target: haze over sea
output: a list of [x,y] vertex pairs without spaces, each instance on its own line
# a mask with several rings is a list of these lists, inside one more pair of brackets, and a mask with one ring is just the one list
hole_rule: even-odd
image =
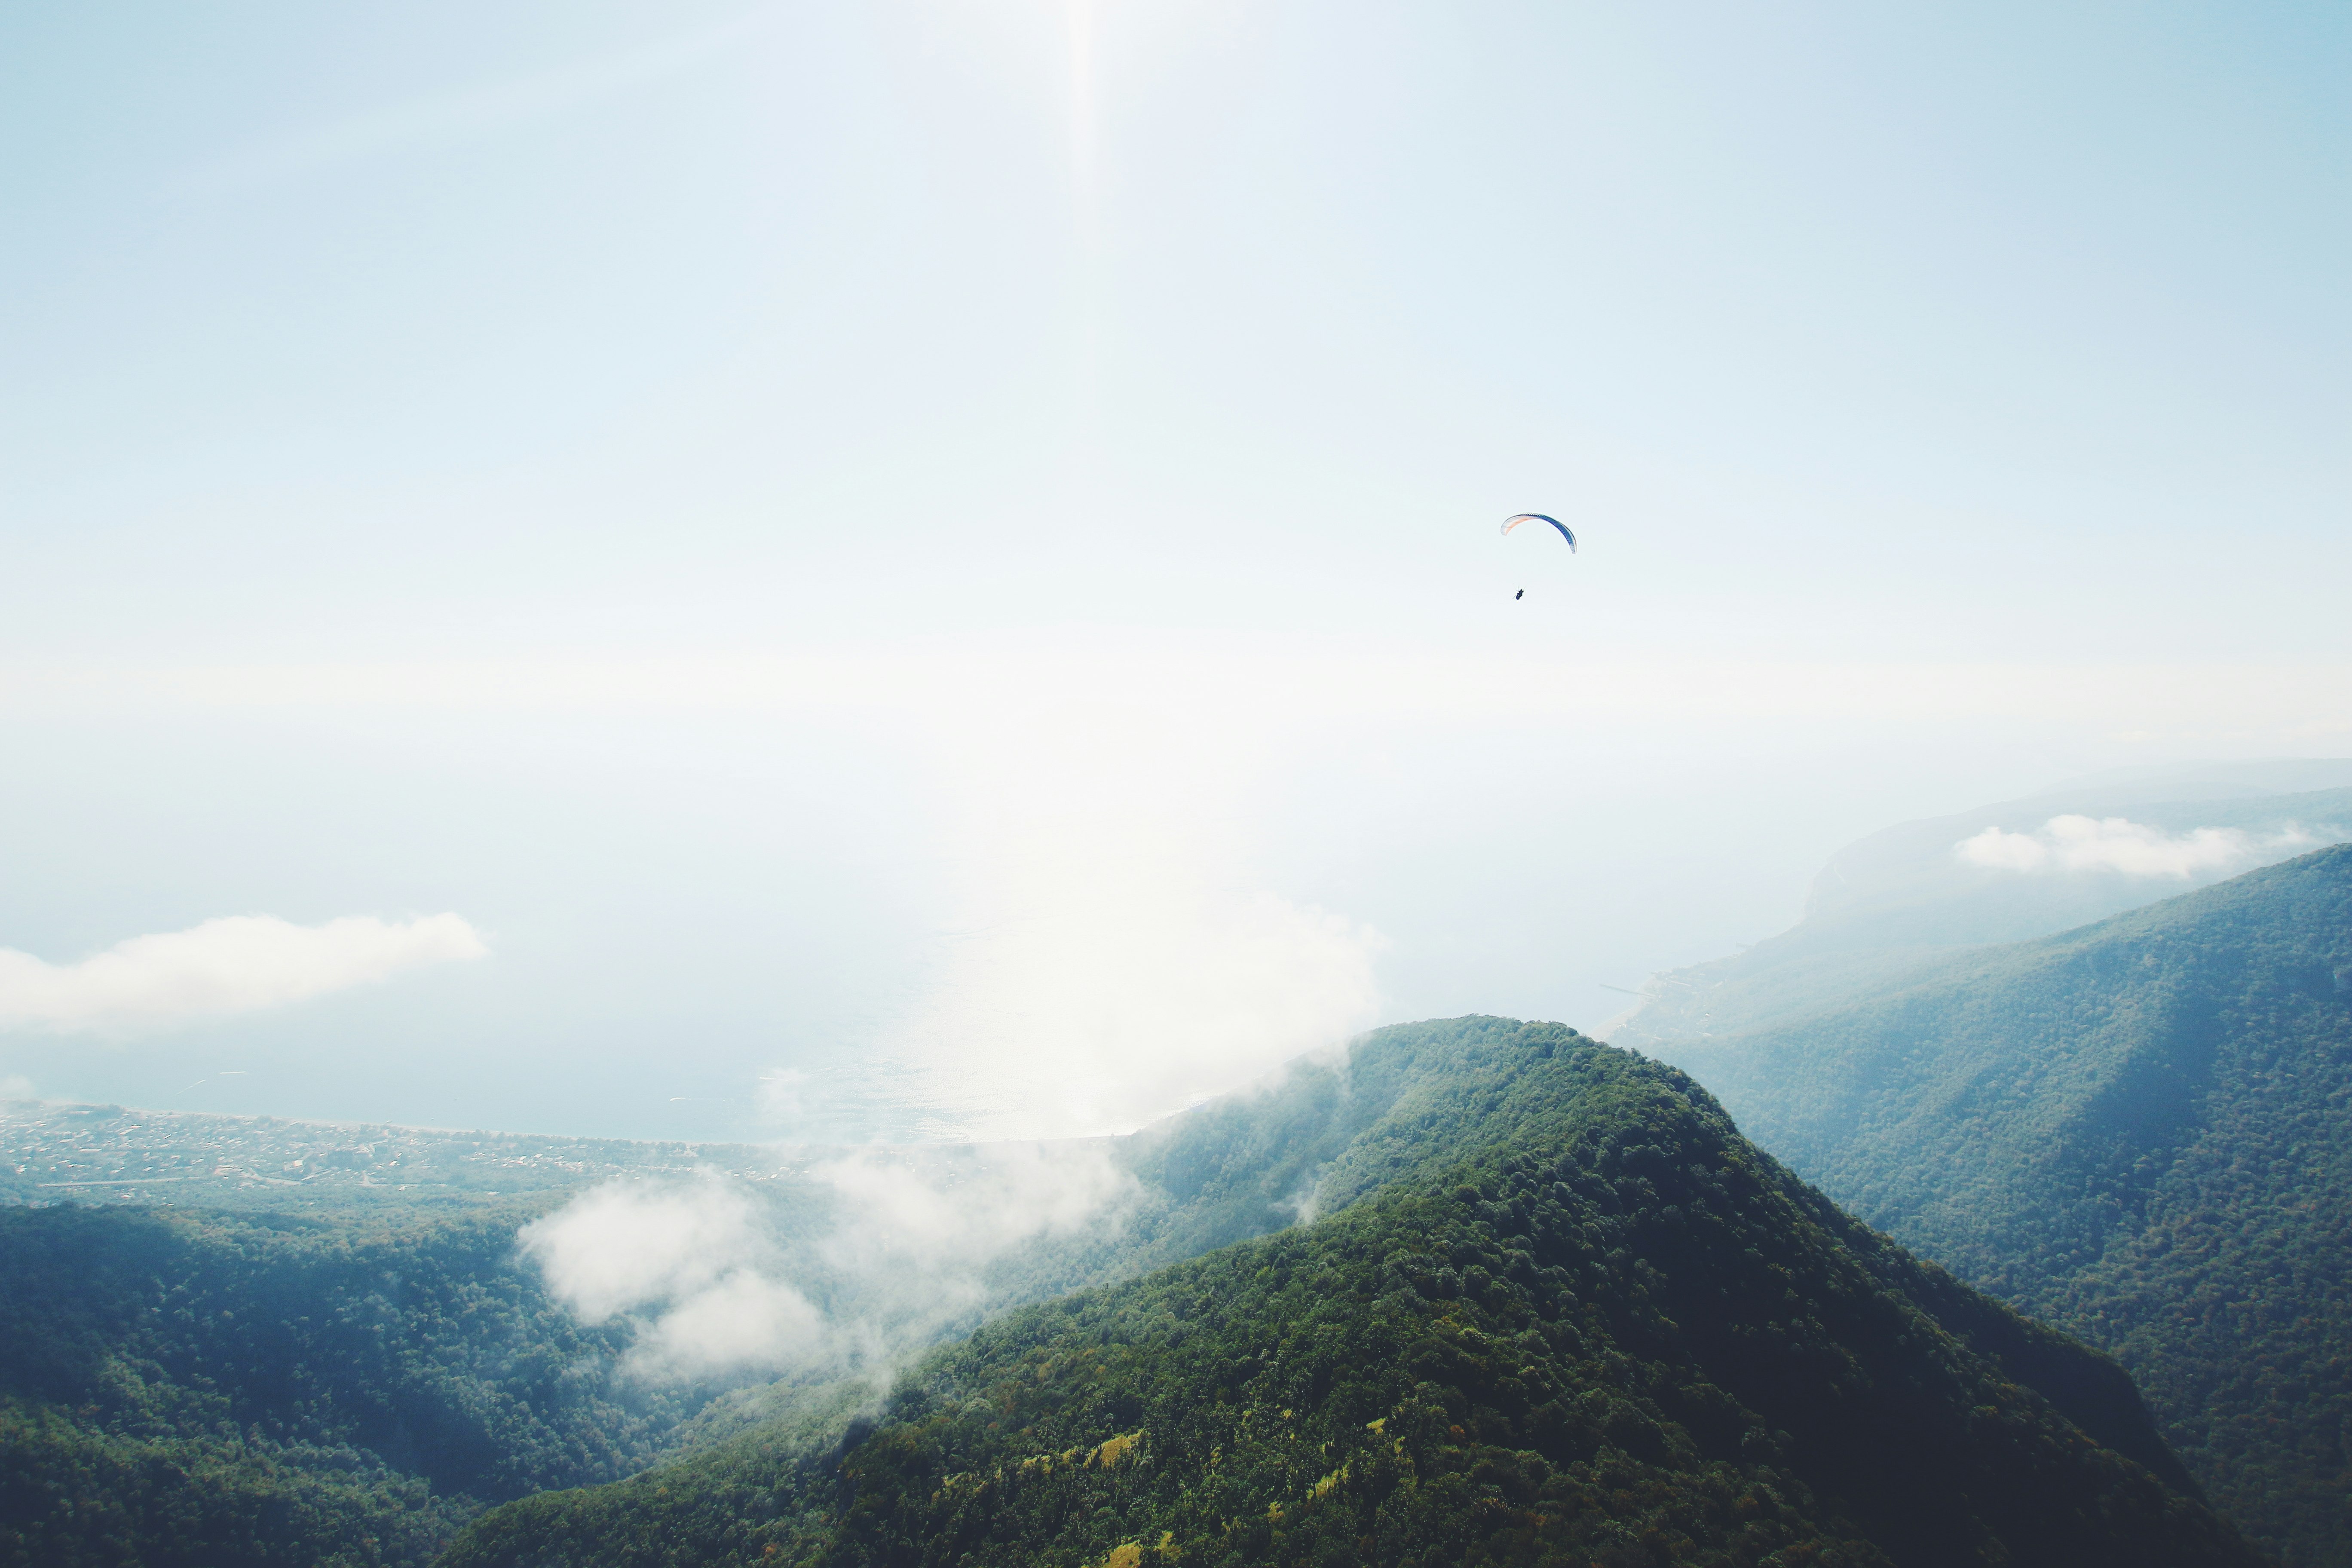
[[[2352,751],[2352,628],[2347,626],[2346,14],[2339,6],[1885,9],[1038,3],[296,7],[25,9],[0,19],[0,132],[27,155],[0,174],[0,1079],[8,1093],[196,1110],[678,1139],[1024,1136],[1131,1127],[1378,1021],[1488,1012],[1600,1026],[1651,973],[1710,959],[1793,922],[1813,870],[1858,835],[2116,768]],[[1496,528],[1527,508],[1570,520],[1583,549]]]

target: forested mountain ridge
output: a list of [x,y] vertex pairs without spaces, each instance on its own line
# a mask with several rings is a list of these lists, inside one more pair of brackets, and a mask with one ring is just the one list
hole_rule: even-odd
[[[625,1360],[644,1324],[630,1316],[582,1326],[515,1247],[518,1226],[565,1200],[565,1166],[593,1178],[651,1166],[650,1179],[677,1181],[695,1150],[375,1131],[372,1146],[488,1155],[497,1182],[527,1177],[543,1189],[518,1201],[474,1193],[461,1208],[431,1185],[405,1210],[395,1187],[228,1185],[242,1202],[282,1192],[310,1212],[227,1214],[191,1207],[0,1207],[0,1564],[422,1563],[480,1506],[534,1491],[615,1479],[745,1418],[740,1399],[705,1408],[729,1384],[678,1385],[625,1375]],[[993,1260],[965,1329],[989,1310],[1134,1273],[1277,1228],[1428,1153],[1432,1118],[1458,1130],[1467,1045],[1441,1030],[1397,1033],[1296,1063],[1262,1084],[1121,1138],[1087,1143],[1129,1177],[1122,1203],[1102,1224],[1035,1238]],[[92,1108],[43,1112],[84,1150],[73,1173],[211,1167],[177,1146],[197,1137],[207,1159],[236,1140],[348,1141],[349,1131],[167,1118]],[[827,1152],[720,1150],[780,1232],[819,1242],[839,1217],[831,1190],[807,1177]],[[949,1180],[971,1150],[882,1151],[870,1155]],[[137,1139],[162,1137],[172,1158],[158,1161]]]
[[1549,1026],[1471,1018],[1381,1032],[1370,1052],[1425,1044],[1457,1061],[1443,1092],[1406,1098],[1332,1172],[1356,1199],[1311,1224],[1003,1317],[916,1366],[871,1420],[822,1409],[614,1486],[525,1499],[477,1521],[445,1557],[446,1568],[719,1568],[719,1564],[1567,1563],[2251,1563],[2256,1559],[2193,1495],[2115,1364],[1977,1294],[1848,1218],[1741,1138],[1712,1101],[1679,1073]]
[[1859,1215],[2018,1306],[2111,1351],[2127,1366],[2214,1504],[2295,1568],[2352,1564],[2352,847],[2336,847],[2062,935],[1982,952],[1922,984],[1741,1038],[1660,1047],[1713,1088],[1748,1132]]
[[579,1326],[512,1259],[516,1225],[532,1211],[512,1206],[396,1228],[361,1223],[117,1208],[0,1210],[0,1560],[13,1563],[420,1563],[483,1501],[632,1473],[711,1391],[625,1387],[613,1372],[622,1325]]

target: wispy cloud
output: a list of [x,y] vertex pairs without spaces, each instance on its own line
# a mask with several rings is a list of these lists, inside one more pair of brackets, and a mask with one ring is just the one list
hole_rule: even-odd
[[1292,1056],[1336,1042],[1371,1023],[1381,1000],[1375,961],[1385,943],[1375,931],[1340,915],[1293,904],[1271,893],[1244,894],[1190,884],[1173,860],[1126,880],[1074,875],[1066,885],[1023,888],[1036,909],[956,943],[919,1013],[893,1041],[908,1081],[940,1119],[931,1134],[964,1138],[1030,1138],[1119,1132],[1234,1088]]
[[1126,1131],[1251,1080],[1287,1058],[1340,1040],[1374,1022],[1382,998],[1377,965],[1386,941],[1368,924],[1271,888],[1252,850],[1245,819],[1270,758],[1297,735],[1298,712],[1223,701],[1205,692],[1158,702],[1097,685],[1082,670],[1056,670],[1016,685],[999,700],[939,717],[935,759],[951,801],[941,844],[955,910],[919,1001],[881,1030],[875,1052],[909,1089],[910,1117],[926,1135],[961,1141],[1087,1136]]
[[453,912],[399,921],[354,915],[308,927],[267,916],[236,916],[209,921],[183,931],[138,936],[78,963],[56,964],[19,951],[0,949],[0,1026],[102,1033],[131,1033],[194,1019],[278,1006],[388,977],[425,964],[483,957],[489,950],[476,928]]
[[2052,817],[2038,831],[2018,834],[1991,826],[1955,846],[1955,853],[1966,863],[1984,868],[2021,873],[2104,872],[2136,878],[2189,879],[2242,870],[2344,837],[2332,825],[2315,831],[2293,823],[2265,834],[2224,827],[2198,827],[2178,835],[2124,818],[2065,815]]
[[827,1356],[832,1334],[823,1314],[802,1292],[778,1277],[784,1256],[763,1215],[743,1186],[707,1173],[687,1183],[609,1183],[520,1231],[520,1246],[540,1267],[552,1293],[584,1322],[602,1323],[620,1314],[650,1309],[649,1322],[632,1351],[632,1367],[643,1374],[688,1377],[741,1370],[778,1371]]
[[679,1300],[662,1312],[634,1348],[629,1365],[637,1375],[656,1378],[685,1378],[744,1370],[781,1372],[836,1358],[837,1330],[807,1297],[789,1284],[748,1268],[731,1271],[709,1287]]
[[1135,1189],[1100,1146],[1016,1144],[965,1150],[917,1165],[886,1153],[861,1154],[822,1164],[808,1172],[824,1215],[814,1236],[806,1206],[796,1209],[797,1228],[743,1184],[709,1173],[688,1181],[610,1183],[521,1230],[520,1247],[540,1267],[552,1294],[586,1322],[631,1314],[643,1323],[625,1364],[632,1374],[654,1382],[755,1373],[881,1373],[986,1302],[988,1267],[1024,1243],[1118,1225]]
[[1129,1193],[1130,1182],[1096,1144],[1013,1143],[975,1148],[951,1169],[953,1180],[942,1180],[940,1167],[922,1169],[877,1154],[855,1155],[820,1166],[814,1173],[842,1197],[856,1223],[843,1225],[824,1244],[824,1257],[848,1273],[864,1276],[903,1268],[933,1274],[974,1269],[1033,1237],[1073,1234],[1096,1222]]
[[743,1188],[708,1174],[696,1182],[672,1184],[613,1182],[591,1190],[556,1213],[526,1226],[520,1234],[523,1249],[539,1262],[551,1290],[585,1321],[599,1322],[649,1302],[691,1298],[730,1271],[762,1261],[767,1246],[758,1213]]

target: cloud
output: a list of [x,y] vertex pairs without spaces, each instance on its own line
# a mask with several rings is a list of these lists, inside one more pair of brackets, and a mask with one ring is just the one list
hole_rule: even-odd
[[932,1136],[1009,1139],[1091,1135],[1126,1131],[1235,1087],[1286,1058],[1345,1037],[1373,1023],[1381,997],[1374,961],[1386,943],[1372,929],[1328,911],[1297,906],[1275,895],[1190,887],[1173,868],[1093,885],[1081,875],[1050,892],[1054,903],[963,942],[950,953],[922,1011],[894,1044],[913,1070],[909,1080],[937,1120]]
[[973,1147],[946,1171],[874,1154],[856,1155],[819,1166],[814,1173],[845,1200],[857,1223],[841,1227],[824,1246],[827,1258],[855,1273],[909,1265],[932,1273],[970,1271],[1035,1236],[1071,1234],[1086,1228],[1132,1190],[1132,1179],[1114,1167],[1098,1145],[1013,1143]]
[[754,1207],[741,1189],[711,1176],[689,1185],[643,1185],[616,1181],[593,1189],[555,1213],[524,1226],[519,1237],[523,1251],[538,1262],[552,1292],[583,1321],[593,1323],[646,1303],[690,1297],[731,1271],[760,1260],[767,1249]]
[[2333,826],[2315,833],[2292,823],[2266,835],[2234,828],[2200,827],[2177,835],[2121,817],[2095,818],[2073,814],[2051,817],[2036,833],[2014,833],[1992,826],[1956,845],[1955,852],[1965,863],[1989,869],[2022,873],[2105,872],[2137,878],[2193,879],[2237,872],[2342,837]]
[[79,963],[57,965],[23,952],[0,949],[0,1026],[118,1034],[166,1026],[187,1020],[284,1005],[430,963],[482,957],[489,951],[478,931],[457,914],[444,913],[399,922],[356,915],[305,927],[264,915],[215,919],[182,931],[135,937]]
[[551,1292],[583,1322],[603,1323],[625,1312],[640,1311],[650,1320],[627,1359],[630,1372],[655,1380],[684,1379],[750,1369],[775,1372],[828,1358],[830,1332],[823,1314],[798,1289],[773,1276],[782,1251],[759,1207],[742,1185],[707,1173],[689,1183],[607,1183],[520,1230],[519,1246],[540,1268]]
[[633,1349],[629,1364],[638,1375],[655,1380],[675,1380],[747,1370],[783,1372],[830,1357],[835,1336],[824,1315],[794,1287],[748,1269],[729,1274],[662,1314]]
[[[520,1230],[520,1248],[540,1268],[551,1294],[585,1322],[603,1322],[626,1312],[643,1321],[623,1369],[647,1382],[677,1381],[751,1372],[882,1372],[987,1302],[989,1267],[1025,1242],[1116,1227],[1137,1190],[1100,1145],[1027,1145],[934,1151],[924,1156],[870,1152],[818,1164],[778,1202],[763,1202],[748,1184],[707,1173],[688,1181],[613,1181]],[[824,1217],[814,1235],[808,1230],[812,1201]]]
[[[1228,702],[1209,692],[1153,706],[1077,679],[1038,679],[938,726],[936,763],[950,800],[941,847],[955,910],[919,1001],[883,1028],[873,1053],[908,1096],[900,1121],[926,1137],[960,1141],[1058,1138],[1124,1131],[1249,1081],[1287,1058],[1336,1042],[1377,1021],[1383,936],[1361,921],[1286,897],[1272,886],[1247,821],[1278,745],[1298,727],[1296,714]],[[768,1109],[782,1121],[793,1085],[777,1086]]]

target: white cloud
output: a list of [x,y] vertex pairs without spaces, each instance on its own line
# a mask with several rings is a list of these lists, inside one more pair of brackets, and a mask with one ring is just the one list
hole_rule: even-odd
[[793,1286],[747,1269],[729,1274],[661,1315],[634,1347],[629,1364],[638,1375],[653,1379],[677,1379],[746,1370],[779,1372],[829,1358],[834,1332],[822,1312]]
[[949,1171],[875,1154],[856,1155],[820,1166],[814,1173],[843,1197],[856,1223],[845,1224],[826,1243],[827,1258],[858,1273],[908,1267],[934,1275],[975,1268],[1034,1236],[1071,1234],[1095,1222],[1132,1189],[1132,1179],[1114,1167],[1099,1144],[1013,1143],[978,1146]]
[[429,963],[482,957],[489,951],[478,931],[454,912],[399,921],[354,915],[305,927],[268,916],[236,916],[209,921],[183,931],[138,936],[78,963],[55,965],[29,953],[0,948],[0,1027],[121,1033],[290,1004],[357,984],[380,982],[401,971]]
[[1362,924],[1263,892],[1249,896],[1190,886],[1173,862],[1097,883],[1081,872],[1044,894],[1054,901],[1025,918],[1009,919],[956,947],[924,1008],[898,1041],[927,1107],[953,1109],[932,1135],[1008,1140],[1120,1132],[1236,1087],[1290,1057],[1333,1043],[1372,1024],[1381,997],[1374,963],[1383,939]]
[[2053,816],[2035,833],[2014,833],[1992,826],[1954,846],[1956,854],[1965,862],[1983,868],[2024,873],[2078,871],[2108,872],[2130,877],[2188,879],[2243,870],[2343,837],[2330,826],[2316,833],[2292,823],[2265,835],[2235,828],[2200,827],[2178,835],[2121,817],[2094,818],[2077,814]]
[[985,1301],[987,1267],[1024,1241],[1118,1225],[1136,1189],[1099,1144],[1047,1146],[991,1145],[923,1157],[870,1152],[824,1163],[808,1173],[835,1202],[831,1227],[818,1237],[779,1236],[747,1185],[708,1173],[689,1182],[609,1182],[520,1230],[520,1250],[538,1264],[551,1293],[583,1321],[598,1323],[632,1311],[646,1321],[624,1364],[633,1375],[658,1382],[747,1371],[883,1370]]
[[1155,704],[1069,679],[1035,680],[940,724],[937,762],[953,804],[942,847],[957,908],[921,1001],[884,1032],[879,1052],[908,1089],[917,1123],[929,1136],[961,1141],[1057,1138],[1126,1131],[1252,1079],[1287,1058],[1344,1038],[1374,1022],[1382,999],[1376,963],[1387,943],[1374,929],[1270,889],[1244,823],[1278,739],[1298,730],[1298,714],[1201,693]]
[[619,1312],[657,1301],[688,1298],[730,1272],[760,1260],[767,1249],[752,1205],[741,1190],[714,1177],[688,1185],[642,1185],[615,1181],[593,1189],[554,1214],[530,1223],[519,1235],[523,1251],[539,1262],[553,1293],[585,1321],[601,1322]]

